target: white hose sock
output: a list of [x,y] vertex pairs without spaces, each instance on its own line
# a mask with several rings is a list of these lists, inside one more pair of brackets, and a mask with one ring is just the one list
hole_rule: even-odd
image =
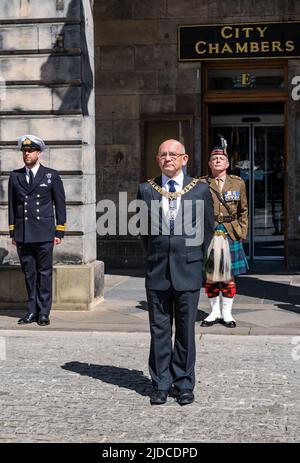
[[232,307],[234,299],[235,298],[230,298],[222,297],[222,317],[225,322],[228,322],[235,321],[233,317],[232,316]]
[[212,298],[208,298],[209,301],[211,306],[211,311],[210,315],[206,318],[205,317],[205,321],[211,322],[218,318],[221,318],[220,303],[220,297],[219,296]]

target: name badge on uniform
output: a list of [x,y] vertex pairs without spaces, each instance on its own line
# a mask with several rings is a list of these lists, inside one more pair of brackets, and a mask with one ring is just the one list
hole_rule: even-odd
[[52,175],[51,173],[47,173],[46,176],[48,180],[46,181],[50,184],[51,183],[51,179]]
[[44,184],[40,184],[40,187],[47,187],[47,184],[43,183]]
[[240,199],[240,192],[237,190],[229,190],[224,192],[224,198],[226,202],[237,201]]

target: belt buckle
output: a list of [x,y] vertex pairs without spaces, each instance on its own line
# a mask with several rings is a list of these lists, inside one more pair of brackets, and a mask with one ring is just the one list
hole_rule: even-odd
[[221,213],[219,214],[218,215],[218,223],[221,223],[219,224],[223,223],[224,219],[223,221],[223,214]]

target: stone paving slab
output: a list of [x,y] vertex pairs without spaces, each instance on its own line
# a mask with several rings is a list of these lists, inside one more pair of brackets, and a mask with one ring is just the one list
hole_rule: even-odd
[[[300,334],[300,293],[297,297],[298,286],[293,286],[296,275],[249,275],[241,276],[238,281],[238,288],[239,292],[235,300],[233,314],[237,322],[237,328],[231,329],[218,325],[207,328],[201,328],[200,323],[210,311],[208,302],[205,292],[201,290],[196,327],[196,333],[202,333],[240,335],[277,334],[295,335]],[[105,275],[105,300],[91,311],[65,311],[53,310],[51,314],[51,325],[45,328],[34,324],[23,326],[22,330],[51,330],[141,332],[149,332],[146,296],[144,284],[144,278],[140,276],[112,275]],[[0,310],[0,329],[20,329],[17,320],[23,315],[25,311],[15,310]],[[277,299],[272,301],[265,296],[272,297],[276,294]]]
[[150,338],[147,333],[70,332],[1,330],[0,337],[2,347],[0,365],[0,442],[184,442],[300,442],[300,337],[280,336],[247,336],[197,335],[197,350],[195,403],[182,408],[171,397],[165,406],[150,406],[148,395],[152,389],[148,374],[147,363]]

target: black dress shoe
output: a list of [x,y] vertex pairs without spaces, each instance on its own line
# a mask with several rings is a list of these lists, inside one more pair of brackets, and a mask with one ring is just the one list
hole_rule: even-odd
[[216,319],[212,321],[208,321],[204,320],[201,322],[201,326],[204,327],[209,327],[214,325],[215,324],[220,323],[221,319],[220,318],[216,318]]
[[177,399],[178,404],[182,406],[184,405],[191,404],[194,400],[194,395],[192,390],[190,389],[185,389],[181,390],[179,395]]
[[41,314],[40,316],[39,314],[38,321],[38,325],[43,326],[49,325],[50,323],[49,317],[50,316],[46,315]]
[[151,405],[160,405],[166,403],[168,395],[168,390],[154,390],[152,394],[151,393],[150,401]]
[[230,328],[235,328],[236,326],[236,322],[234,321],[227,322],[222,319],[221,322],[225,327]]
[[31,313],[29,312],[22,318],[18,320],[18,324],[29,324],[34,322],[37,321],[37,317],[36,313]]

